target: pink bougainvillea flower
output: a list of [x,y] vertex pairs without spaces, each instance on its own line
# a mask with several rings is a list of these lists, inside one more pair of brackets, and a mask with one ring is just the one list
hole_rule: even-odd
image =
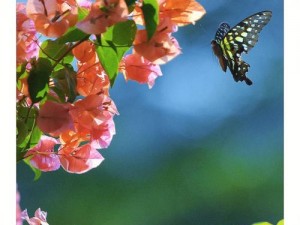
[[85,8],[90,8],[92,4],[93,3],[89,0],[78,0],[76,1],[79,6]]
[[91,129],[91,127],[99,125],[112,117],[116,114],[118,114],[117,108],[112,100],[109,96],[102,94],[98,95],[90,95],[83,99],[76,102],[75,101],[74,108],[70,111],[71,117],[72,115],[73,120],[81,126],[87,129]]
[[96,53],[94,44],[89,40],[82,42],[81,44],[72,49],[72,50],[73,55],[77,58],[77,60],[82,62],[82,63],[90,61],[93,58],[95,58]]
[[65,146],[59,150],[58,155],[59,153],[59,158],[62,166],[67,172],[72,173],[82,174],[100,165],[101,163],[104,159],[100,153],[94,148],[90,145],[89,144],[85,144],[85,145],[75,148],[69,147],[70,146]]
[[43,211],[42,212],[40,208],[38,208],[35,212],[35,213],[34,217],[30,218],[29,217],[27,211],[27,209],[25,209],[22,213],[22,219],[26,220],[27,221],[29,225],[50,225],[47,222],[46,218],[47,216],[47,212]]
[[177,26],[167,17],[160,17],[160,21],[155,33],[154,33],[153,37],[149,40],[148,39],[146,30],[138,30],[134,42],[134,50],[140,55],[147,59],[151,62],[155,64],[163,64],[171,60],[181,53],[181,50],[177,41],[174,37],[171,36],[171,33],[177,31]]
[[20,204],[20,195],[17,189],[16,194],[16,225],[20,225],[24,224],[22,222],[22,216]]
[[38,47],[37,43],[36,32],[33,21],[29,18],[27,17],[25,9],[25,5],[21,3],[17,3],[17,10],[16,14],[17,18],[16,17],[17,23],[17,49],[16,47],[17,53],[17,64],[19,64],[32,58],[37,56],[38,54]]
[[67,145],[70,147],[74,148],[79,146],[81,142],[88,141],[90,141],[90,129],[85,128],[81,126],[77,122],[73,125],[75,125],[75,131],[71,130],[64,132],[60,135],[60,142],[61,144],[66,146]]
[[193,0],[161,0],[159,1],[160,5],[160,16],[163,15],[170,18],[176,25],[180,26],[184,26],[190,24],[195,24],[195,20],[196,21],[200,19],[204,16],[206,12],[202,5],[200,5],[197,1]]
[[121,22],[127,20],[128,12],[127,4],[126,4],[125,0],[96,0],[96,2],[92,4],[91,9],[87,17],[82,21],[77,24],[77,27],[86,33],[91,34],[100,34],[106,31],[107,27],[111,26],[118,22]]
[[57,155],[54,151],[54,148],[55,144],[59,144],[57,140],[51,137],[46,136],[42,136],[38,144],[27,152],[24,157],[30,157],[30,162],[32,166],[44,172],[53,171],[59,169],[60,165],[60,163]]
[[152,88],[157,77],[162,75],[162,73],[159,65],[156,65],[152,63],[148,60],[141,56],[137,54],[129,54],[131,55],[126,55],[123,59],[122,63],[124,68],[120,70],[123,72],[126,80],[132,80],[136,81],[140,83],[148,83],[149,88]]
[[49,0],[45,1],[35,0],[28,0],[26,7],[27,14],[34,22],[37,31],[48,37],[60,37],[66,32],[68,28],[73,26],[76,24],[78,11],[75,0],[63,0],[65,1],[57,0]]
[[69,113],[71,106],[70,104],[63,104],[50,101],[48,101],[41,107],[37,120],[37,124],[40,129],[45,133],[49,133],[53,136],[58,136],[63,132],[67,130],[74,130],[74,126],[72,118]]
[[91,146],[98,149],[99,148],[107,148],[110,144],[113,137],[116,133],[115,129],[115,125],[113,119],[110,119],[105,122],[97,126],[94,126],[91,132]]
[[103,94],[108,95],[109,93],[110,82],[108,77],[104,71],[99,61],[91,65],[88,63],[81,64],[79,61],[78,66],[78,70],[76,80],[77,78],[77,84],[76,88],[78,93],[83,96],[93,95],[98,94]]
[[157,30],[153,37],[152,37],[150,41],[147,40],[147,34],[146,30],[141,30],[137,31],[137,32],[134,43],[134,49],[137,53],[141,55],[150,61],[155,64],[164,64],[168,62],[174,58],[181,53],[181,50],[177,41],[174,37],[172,37],[170,33],[165,32],[165,31],[166,30],[162,29],[161,30]]
[[114,124],[112,120],[114,115],[118,113],[117,109],[115,105],[111,99],[107,95],[101,94],[99,95],[90,95],[83,99],[75,102],[74,107],[70,110],[70,114],[73,118],[75,130],[73,131],[66,131],[60,135],[60,140],[63,145],[63,148],[69,149],[73,149],[79,146],[81,142],[85,141],[91,143],[93,148],[106,148],[110,144],[112,137],[115,133],[115,129]]
[[[85,141],[85,139],[82,139],[80,134],[78,134],[78,132],[70,130],[62,133],[59,138],[61,144],[64,145],[68,145],[73,148],[78,147],[81,141]],[[86,140],[88,140],[87,138]]]
[[75,148],[79,146],[81,142],[89,142],[93,148],[99,149],[100,148],[107,148],[110,144],[112,139],[116,132],[115,131],[115,125],[112,117],[99,125],[95,125],[95,123],[92,127],[88,128],[84,127],[77,123],[75,125],[76,131],[72,131],[64,132],[64,133],[60,135],[60,142],[65,146],[67,146],[71,148]]
[[142,4],[135,4],[135,7],[131,14],[133,19],[135,23],[139,25],[143,25],[143,26],[145,25],[143,13],[141,8]]
[[73,54],[78,60],[77,64],[78,68],[76,79],[77,79],[77,91],[80,95],[85,96],[102,93],[108,95],[108,92],[110,85],[109,79],[101,65],[98,58],[97,54],[96,54],[94,45],[90,41],[86,41],[81,44],[73,49]]

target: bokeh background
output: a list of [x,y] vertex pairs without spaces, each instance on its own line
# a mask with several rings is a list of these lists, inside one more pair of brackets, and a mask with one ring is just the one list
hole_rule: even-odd
[[[175,35],[184,53],[162,67],[163,76],[157,79],[153,88],[149,90],[147,85],[140,85],[134,82],[125,82],[122,76],[118,77],[111,93],[120,113],[115,119],[117,132],[109,148],[101,151],[105,159],[99,167],[83,175],[68,174],[62,169],[56,172],[44,173],[37,182],[33,182],[33,174],[24,163],[17,164],[17,182],[21,198],[21,208],[27,208],[30,215],[39,207],[48,212],[48,222],[52,225],[152,225],[246,225],[261,221],[267,221],[274,223],[283,218],[283,0],[253,0],[243,1],[237,0],[198,0],[205,8],[208,14],[194,25],[181,28]],[[248,75],[253,82],[253,86],[248,86],[244,83],[236,83],[229,72],[224,74],[212,52],[210,44],[220,23],[225,21],[233,26],[246,17],[262,10],[273,10],[273,16],[269,24],[264,28],[256,45],[243,59],[251,65]]]

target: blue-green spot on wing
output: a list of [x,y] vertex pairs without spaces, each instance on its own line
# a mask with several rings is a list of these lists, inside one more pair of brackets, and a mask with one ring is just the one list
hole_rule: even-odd
[[247,78],[246,74],[250,65],[245,62],[241,59],[241,53],[247,53],[254,47],[258,40],[258,34],[263,28],[270,20],[272,16],[272,11],[263,11],[248,17],[240,22],[231,29],[227,23],[222,23],[216,33],[215,38],[211,43],[213,50],[215,54],[218,58],[222,68],[225,73],[228,66],[232,74],[235,81],[245,81],[248,85],[252,85],[252,81],[248,78]]

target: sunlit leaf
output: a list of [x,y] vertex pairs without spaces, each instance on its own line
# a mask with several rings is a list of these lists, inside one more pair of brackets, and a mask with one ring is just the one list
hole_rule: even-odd
[[21,79],[26,77],[28,74],[26,70],[26,68],[27,62],[25,62],[21,64],[17,67],[16,73],[17,71],[17,79]]
[[30,157],[27,158],[23,160],[31,169],[34,173],[34,181],[37,181],[41,176],[42,172],[38,169],[34,167],[30,164]]
[[[65,67],[61,64],[69,64],[73,62],[74,57],[71,52],[68,52],[68,47],[64,42],[60,43],[60,38],[56,40],[46,40],[42,43],[41,48],[39,52],[39,58],[45,58],[49,60],[52,65],[56,65],[57,66],[53,69],[56,71]],[[76,35],[72,34],[69,35],[73,37],[72,38],[76,37]]]
[[17,110],[17,127],[18,131],[17,138],[17,145],[18,151],[23,152],[24,152],[35,146],[39,141],[42,134],[42,133],[35,123],[37,114],[38,113],[36,108],[18,107]]
[[29,148],[31,148],[38,144],[39,141],[42,135],[42,131],[37,127],[39,126],[35,126],[31,134],[31,136],[29,144]]
[[82,20],[89,14],[89,10],[83,7],[78,7],[78,22]]
[[60,58],[66,51],[67,50],[67,46],[64,44],[60,43],[56,40],[52,40],[48,39],[50,40],[46,40],[42,42],[41,48],[39,52],[39,57],[48,58],[49,58],[52,60],[56,60]]
[[133,43],[136,31],[136,25],[134,21],[130,20],[124,22],[120,22],[109,28],[108,29],[103,35],[106,40],[112,40],[115,45],[124,46],[131,46],[132,42]]
[[101,39],[101,45],[96,48],[97,53],[101,63],[109,78],[112,87],[117,76],[119,63],[124,55],[131,47],[137,30],[136,25],[133,21],[129,20],[127,21],[118,23],[108,29],[103,35]]
[[105,32],[103,36],[105,40],[111,43],[114,47],[118,56],[119,61],[121,60],[124,55],[131,47],[134,40],[137,28],[135,23],[131,20],[126,21],[118,23],[115,25],[111,27]]
[[107,42],[106,40],[102,38],[101,41],[101,46],[97,46],[96,49],[97,54],[100,60],[100,62],[105,71],[109,78],[111,86],[113,86],[113,84],[117,76],[118,72],[119,61],[117,53],[115,49],[115,48],[111,42]]
[[159,8],[157,0],[145,0],[143,1],[143,5],[141,8],[143,12],[147,34],[148,40],[150,40],[154,34],[156,30],[158,24],[159,18]]
[[271,223],[267,222],[260,222],[252,224],[253,225],[273,225]]
[[284,219],[280,220],[277,224],[278,225],[284,225]]

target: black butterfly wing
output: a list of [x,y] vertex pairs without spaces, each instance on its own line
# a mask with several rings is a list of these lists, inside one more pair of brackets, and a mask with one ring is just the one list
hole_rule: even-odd
[[258,40],[258,35],[266,24],[269,22],[272,16],[272,12],[270,11],[263,11],[248,17],[233,27],[228,32],[225,36],[228,40],[229,42],[229,46],[228,46],[233,53],[240,53],[244,52],[247,53],[254,47]]
[[[248,78],[247,78],[246,74],[250,65],[245,62],[241,59],[241,54],[245,52],[246,53],[252,49],[255,45],[258,40],[258,34],[263,28],[270,20],[272,15],[272,11],[262,11],[246,18],[235,26],[229,30],[229,25],[225,23],[222,23],[216,34],[215,40],[212,41],[212,46],[215,53],[219,59],[220,64],[224,72],[226,70],[222,64],[228,66],[232,74],[235,81],[245,81],[248,85],[252,85],[252,81]],[[217,54],[222,51],[223,55]]]

